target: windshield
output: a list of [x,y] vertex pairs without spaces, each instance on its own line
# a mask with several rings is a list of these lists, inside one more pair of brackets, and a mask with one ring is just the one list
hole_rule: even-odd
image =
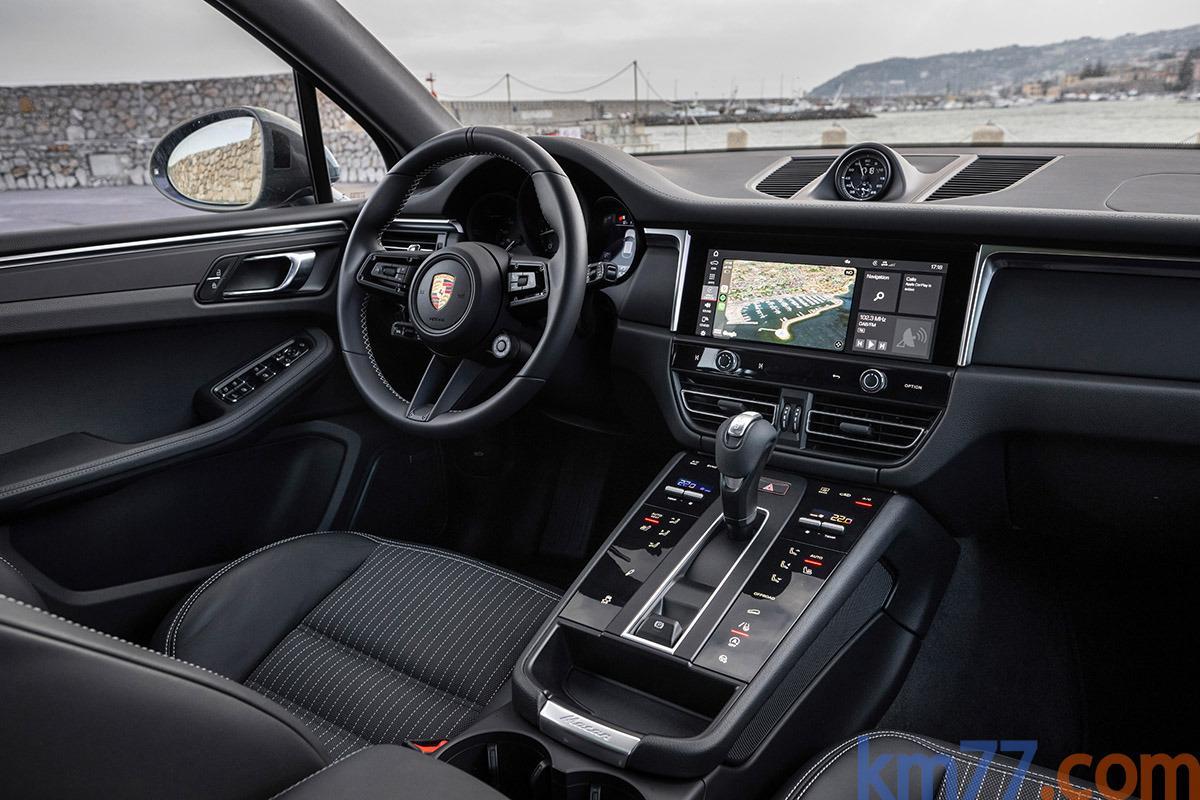
[[1200,145],[1200,9],[1193,0],[1081,4],[1076,0],[949,0],[824,2],[801,0],[755,3],[663,0],[635,5],[528,0],[518,5],[475,0],[439,5],[435,14],[417,13],[388,0],[345,0],[344,4],[465,124],[501,125],[524,132],[586,137],[638,152],[785,146],[836,146],[867,140],[896,144],[1145,143],[1163,145]]

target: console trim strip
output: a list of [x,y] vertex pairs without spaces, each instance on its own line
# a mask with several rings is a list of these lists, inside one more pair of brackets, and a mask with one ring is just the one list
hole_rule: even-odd
[[650,599],[641,608],[622,632],[621,637],[647,647],[674,655],[679,647],[723,588],[764,530],[771,515],[769,510],[759,506],[758,510],[763,513],[763,517],[754,535],[747,540],[741,552],[688,624],[680,633],[673,647],[666,647],[636,636],[633,632],[649,611],[669,590],[679,576],[692,562],[722,523],[724,517],[718,516],[683,558],[676,565],[660,584]]
[[689,230],[685,229],[651,228],[645,228],[644,232],[648,236],[654,235],[672,237],[677,241],[679,254],[677,262],[674,289],[674,301],[669,329],[672,333],[677,331],[682,304],[682,298],[687,264],[689,256],[692,237]]
[[624,767],[629,756],[640,742],[641,738],[581,714],[556,702],[552,699],[547,699],[539,711],[539,730],[561,742],[620,768]]

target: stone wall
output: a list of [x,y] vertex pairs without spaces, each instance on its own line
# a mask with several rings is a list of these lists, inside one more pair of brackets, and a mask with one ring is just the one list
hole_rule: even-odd
[[[172,128],[202,113],[231,106],[256,105],[298,120],[292,74],[181,81],[17,87],[0,87],[0,190],[149,185],[148,160],[159,139]],[[526,133],[553,132],[565,126],[578,127],[583,120],[594,121],[581,132],[624,147],[626,133],[610,137],[598,128],[617,126],[635,110],[632,101],[523,100],[515,101],[445,101],[442,105],[462,123],[509,126]],[[377,182],[387,170],[368,134],[325,96],[318,96],[324,143],[340,164],[342,183],[365,184]],[[642,100],[637,107],[637,114],[665,113],[670,107],[664,102]]]
[[[160,138],[172,128],[201,113],[231,106],[248,105],[264,107],[294,119],[299,119],[292,76],[288,74],[182,81],[22,87],[0,87],[0,190],[137,185],[149,184],[148,165],[150,154]],[[321,97],[320,109],[326,145],[342,166],[342,180],[371,182],[384,172],[384,166],[373,143],[364,131],[330,101]]]
[[263,148],[261,129],[258,124],[251,124],[251,136],[244,140],[191,153],[168,165],[168,174],[172,185],[186,197],[200,201],[230,205],[244,205],[256,200],[261,191]]

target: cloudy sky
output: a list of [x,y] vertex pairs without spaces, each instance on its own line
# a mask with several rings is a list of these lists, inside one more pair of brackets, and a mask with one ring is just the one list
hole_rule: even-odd
[[[743,96],[807,89],[858,63],[886,58],[1022,44],[1040,44],[1082,36],[1108,37],[1200,23],[1197,0],[894,0],[642,0],[632,3],[561,0],[450,0],[435,4],[385,0],[345,0],[344,4],[416,74],[435,73],[440,95],[457,98],[479,92],[507,71],[534,85],[567,90],[599,81],[636,57],[657,90],[667,97],[726,96],[735,83]],[[280,62],[200,0],[0,0],[0,84],[11,85],[246,75],[280,70]],[[627,97],[633,92],[629,76],[580,97]],[[515,84],[516,97],[548,96]],[[485,96],[504,98],[502,86]]]

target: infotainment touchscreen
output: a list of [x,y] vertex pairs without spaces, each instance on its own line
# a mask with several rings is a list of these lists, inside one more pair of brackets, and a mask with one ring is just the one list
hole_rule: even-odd
[[790,255],[712,249],[708,252],[697,320],[696,335],[813,349],[925,360],[930,360],[947,264],[940,262],[900,261],[885,259]]

